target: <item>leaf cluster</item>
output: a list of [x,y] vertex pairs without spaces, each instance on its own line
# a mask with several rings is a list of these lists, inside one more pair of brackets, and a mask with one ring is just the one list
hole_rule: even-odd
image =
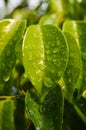
[[[86,130],[86,42],[85,44],[86,36],[85,6],[86,4],[84,0],[80,2],[72,0],[73,1],[67,0],[41,0],[36,8],[30,9],[26,0],[23,0],[12,12],[5,16],[5,19],[0,20],[0,130],[48,130],[82,130]],[[5,0],[6,5],[8,8],[9,1]],[[43,8],[44,3],[46,8]]]

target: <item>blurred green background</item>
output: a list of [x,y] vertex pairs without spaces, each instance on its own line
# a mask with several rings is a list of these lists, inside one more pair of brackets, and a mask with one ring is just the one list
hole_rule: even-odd
[[86,18],[86,0],[14,0],[0,0],[0,19],[6,18],[21,19],[26,19],[27,21],[27,25],[35,24],[39,22],[43,24],[49,23],[53,23],[59,25],[61,25],[64,21],[64,20],[68,19],[77,20],[85,20]]

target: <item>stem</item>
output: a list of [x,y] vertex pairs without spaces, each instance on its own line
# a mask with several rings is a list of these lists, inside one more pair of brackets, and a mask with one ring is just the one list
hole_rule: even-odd
[[15,96],[0,96],[0,99],[13,99],[21,97],[19,96],[21,95],[17,95]]

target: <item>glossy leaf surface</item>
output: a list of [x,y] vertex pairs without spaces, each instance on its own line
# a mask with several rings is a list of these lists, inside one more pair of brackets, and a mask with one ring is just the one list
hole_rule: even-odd
[[25,27],[25,21],[17,21],[9,19],[5,19],[7,20],[1,20],[0,23],[0,91],[4,90],[2,91],[4,91],[5,88],[2,87],[5,86],[7,81],[9,80],[12,72],[12,70],[15,64],[16,60],[15,47],[17,42],[19,42],[23,35]]
[[51,87],[55,86],[56,82],[60,79],[64,72],[66,68],[68,59],[68,48],[64,36],[60,30],[56,27],[52,25],[47,25],[41,26],[37,25],[33,25],[28,28],[24,38],[23,49],[23,61],[25,69],[26,72],[30,80],[38,92],[41,92],[42,86]]
[[81,60],[80,52],[79,48],[75,39],[70,33],[66,32],[64,32],[64,33],[66,37],[69,49],[69,59],[67,67],[63,77],[64,79],[64,83],[65,81],[66,86],[64,91],[66,91],[66,95],[69,101],[72,102],[73,96],[75,89],[79,90],[78,89],[80,88],[80,84],[77,84],[77,83],[80,78],[79,76],[81,72],[82,67]]
[[[75,38],[78,44],[81,54],[81,59],[82,63],[81,70],[82,70],[81,75],[82,79],[78,79],[80,80],[79,83],[81,82],[80,87],[80,91],[79,89],[80,93],[79,91],[81,97],[76,101],[74,99],[74,106],[76,110],[79,115],[83,120],[85,123],[86,121],[86,107],[85,109],[86,105],[85,107],[86,102],[85,99],[86,101],[85,97],[86,85],[86,45],[85,41],[86,37],[86,22],[81,22],[71,21],[67,21],[69,22],[65,22],[64,26],[64,30],[67,32],[69,32],[73,35],[74,35]],[[84,99],[82,101],[82,95]]]
[[82,22],[68,21],[69,22],[65,22],[64,27],[64,31],[70,32],[73,36],[74,34],[75,39],[76,39],[80,50],[82,63],[82,77],[83,77],[82,81],[81,90],[79,91],[84,92],[82,91],[86,90],[86,84],[85,86],[86,82],[86,46],[85,42],[86,36],[86,22]]
[[36,130],[62,130],[63,116],[63,97],[61,88],[58,84],[57,86],[51,89],[45,98],[44,102],[41,103],[34,93],[31,92],[26,94],[26,98],[25,99],[28,115],[30,119],[31,119],[35,126]]

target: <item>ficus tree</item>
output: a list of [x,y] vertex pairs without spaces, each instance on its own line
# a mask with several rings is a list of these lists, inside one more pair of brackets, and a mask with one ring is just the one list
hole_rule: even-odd
[[[86,45],[85,41],[86,37],[86,29],[85,14],[82,14],[84,8],[82,3],[66,0],[65,1],[61,0],[52,0],[48,2],[48,6],[45,13],[40,15],[38,12],[41,11],[41,7],[42,3],[36,9],[32,10],[29,13],[23,12],[27,14],[26,16],[22,15],[18,14],[19,18],[15,19],[17,8],[11,15],[10,13],[10,18],[5,18],[0,21],[0,130],[62,130],[74,130],[79,129],[86,130],[86,67]],[[76,10],[77,18],[74,13],[75,9]],[[65,9],[69,6],[68,10]],[[67,4],[64,3],[67,2]],[[29,19],[26,18],[29,17]],[[78,21],[75,20],[78,19]]]

